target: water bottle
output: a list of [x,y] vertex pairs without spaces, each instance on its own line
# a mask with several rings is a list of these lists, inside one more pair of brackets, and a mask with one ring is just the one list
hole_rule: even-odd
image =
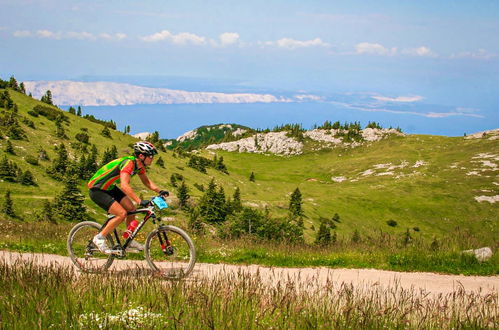
[[137,227],[139,223],[138,221],[134,219],[134,220],[131,221],[126,231],[122,235],[124,239],[126,239],[134,232]]

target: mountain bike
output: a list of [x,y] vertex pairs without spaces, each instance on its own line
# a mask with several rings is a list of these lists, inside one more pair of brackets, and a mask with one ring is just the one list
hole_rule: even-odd
[[116,229],[106,237],[108,246],[112,247],[111,254],[103,254],[92,241],[93,237],[100,232],[115,215],[108,215],[107,221],[103,224],[91,221],[86,221],[79,223],[72,228],[67,239],[67,247],[70,258],[80,271],[88,273],[100,273],[108,270],[115,258],[122,259],[126,257],[128,246],[150,218],[158,226],[147,235],[144,252],[148,265],[157,273],[167,278],[178,279],[188,276],[194,267],[196,259],[196,250],[193,242],[186,232],[175,226],[161,224],[161,218],[155,215],[155,211],[168,207],[162,196],[158,196],[153,198],[148,207],[131,212],[126,215],[139,214],[145,214],[143,219],[132,233],[122,242]]

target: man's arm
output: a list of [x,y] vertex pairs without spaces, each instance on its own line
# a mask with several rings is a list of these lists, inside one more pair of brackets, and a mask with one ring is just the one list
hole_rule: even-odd
[[161,190],[149,179],[145,173],[141,174],[140,173],[138,174],[142,182],[145,186],[151,190],[157,192],[155,193],[160,193]]
[[121,185],[120,186],[122,191],[130,198],[138,204],[140,204],[141,200],[134,192],[130,185],[130,178],[131,178],[130,174],[122,171],[120,174]]

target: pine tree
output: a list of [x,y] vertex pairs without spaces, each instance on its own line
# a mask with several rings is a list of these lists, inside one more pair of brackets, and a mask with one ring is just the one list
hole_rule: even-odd
[[228,174],[228,171],[224,163],[223,162],[223,156],[219,156],[221,157],[215,162],[215,169],[224,173]]
[[77,176],[69,175],[64,178],[64,187],[60,194],[55,198],[54,203],[54,207],[57,208],[58,217],[62,220],[77,221],[84,221],[86,218],[86,210],[84,204],[84,198],[79,189],[77,185],[78,181],[76,177]]
[[52,96],[52,94],[50,90],[46,90],[48,91],[41,97],[41,101],[47,104],[52,105],[53,105]]
[[72,106],[70,106],[70,108],[68,110],[69,113],[75,115],[76,113],[76,109]]
[[202,197],[199,204],[200,210],[200,214],[204,217],[207,222],[216,223],[224,221],[227,214],[225,195],[223,188],[224,187],[220,187],[219,191],[216,190],[217,187],[213,179],[209,182],[208,188]]
[[292,217],[295,218],[303,216],[302,203],[302,196],[300,191],[297,187],[292,194],[290,200],[289,207],[289,211]]
[[112,138],[111,135],[111,133],[108,127],[106,126],[105,125],[101,132],[101,135],[108,138]]
[[178,192],[177,194],[179,199],[180,207],[183,209],[188,209],[188,200],[190,197],[188,188],[184,181],[182,181],[182,182],[179,188],[178,187]]
[[77,111],[77,116],[81,117],[82,115],[82,111],[81,106],[78,106]]
[[56,146],[56,150],[57,155],[53,162],[52,166],[49,170],[50,173],[60,177],[61,176],[62,176],[66,173],[69,163],[68,154],[65,146],[62,142],[59,146]]
[[63,139],[67,139],[67,137],[65,133],[65,130],[63,126],[63,118],[62,116],[58,116],[55,121],[56,129],[55,133],[56,137]]
[[8,160],[6,156],[4,156],[0,162],[0,178],[6,181],[11,182],[15,182],[16,180],[16,172],[12,165],[12,163]]
[[26,95],[26,92],[25,85],[22,81],[19,86],[20,92]]
[[89,177],[93,175],[97,170],[97,160],[98,154],[97,149],[95,145],[92,145],[92,148],[89,156],[86,160],[86,165],[85,167],[86,171],[86,175]]
[[2,212],[8,216],[13,217],[15,217],[16,216],[14,211],[13,208],[13,202],[10,195],[11,195],[10,190],[7,190],[5,194],[5,195],[2,207]]
[[255,177],[254,172],[251,172],[249,179],[250,182],[255,182]]
[[5,152],[9,153],[10,154],[15,155],[15,151],[12,144],[10,140],[7,140],[6,149],[5,147]]
[[11,76],[9,82],[9,87],[17,91],[19,91],[20,90],[18,85],[17,81],[14,76]]
[[114,145],[110,148],[112,149],[106,149],[103,154],[103,158],[101,164],[101,165],[105,165],[106,164],[113,160],[118,158],[116,145],[115,147]]
[[56,222],[53,214],[52,205],[49,200],[45,200],[43,203],[42,209],[41,212],[41,220],[46,221],[52,222]]
[[33,175],[29,170],[26,170],[21,176],[19,180],[19,181],[21,184],[29,186],[30,185],[36,186]]
[[234,212],[238,212],[242,210],[242,206],[240,190],[239,187],[236,187],[236,189],[233,195],[233,199],[231,204],[231,208]]
[[330,243],[331,241],[331,236],[330,229],[326,223],[325,222],[321,222],[318,233],[317,234],[315,242],[317,244],[326,245]]

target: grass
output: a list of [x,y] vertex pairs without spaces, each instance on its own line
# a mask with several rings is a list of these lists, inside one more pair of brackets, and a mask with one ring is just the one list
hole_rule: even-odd
[[[404,245],[402,238],[383,233],[377,233],[370,237],[365,237],[358,243],[351,242],[348,237],[340,237],[337,242],[328,246],[320,246],[309,244],[294,244],[263,241],[248,237],[237,240],[220,240],[208,235],[200,236],[191,234],[197,249],[197,261],[207,263],[250,264],[278,267],[320,267],[343,268],[372,268],[399,271],[413,271],[471,275],[499,275],[499,256],[496,252],[489,261],[479,262],[473,256],[463,255],[461,251],[477,244],[477,238],[464,231],[457,231],[450,234],[454,238],[439,243],[438,248],[422,237],[414,237],[410,243]],[[67,255],[66,244],[67,235],[74,223],[64,222],[56,224],[44,222],[23,222],[16,220],[0,221],[0,249],[18,251]],[[148,232],[155,227],[149,222],[138,235],[138,240],[143,243]],[[129,259],[143,259],[143,254],[128,254]],[[176,222],[180,227],[187,228],[184,223]]]
[[0,315],[3,325],[9,328],[41,328],[45,329],[90,328],[107,329],[162,328],[168,329],[187,328],[206,329],[225,328],[266,329],[271,328],[312,329],[349,328],[375,329],[386,328],[470,328],[493,329],[499,326],[497,293],[488,294],[468,293],[461,288],[447,295],[432,295],[425,291],[407,290],[394,285],[388,288],[373,287],[356,287],[352,285],[329,282],[324,286],[316,288],[301,285],[291,281],[282,281],[266,286],[259,276],[245,273],[231,274],[220,273],[212,278],[189,281],[172,282],[127,272],[99,275],[79,275],[71,269],[59,267],[55,265],[43,266],[19,260],[13,264],[0,261]]

